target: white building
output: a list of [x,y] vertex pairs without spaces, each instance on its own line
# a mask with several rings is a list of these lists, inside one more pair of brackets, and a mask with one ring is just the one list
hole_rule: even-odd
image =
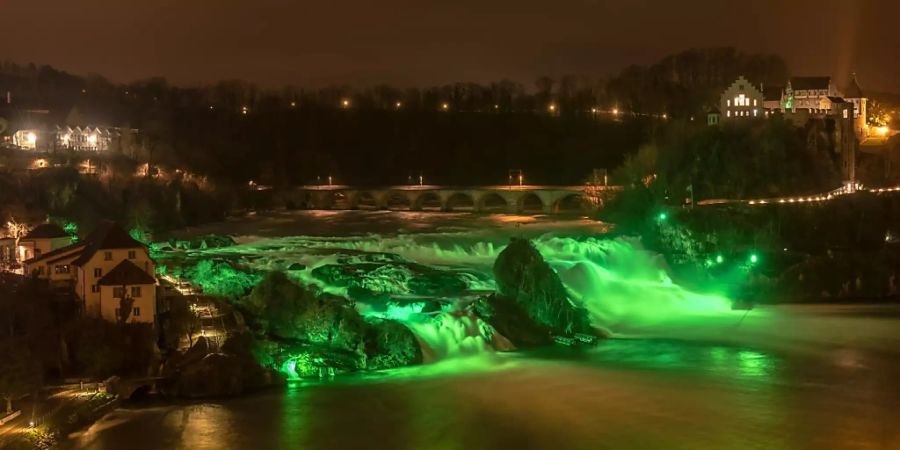
[[156,315],[156,290],[155,267],[145,246],[132,238],[121,228],[111,223],[107,223],[100,226],[83,241],[45,253],[38,257],[25,261],[25,272],[48,280],[55,285],[66,284],[73,288],[76,296],[82,303],[85,314],[117,322],[123,298],[133,301],[128,321],[154,323]]
[[735,119],[743,119],[763,116],[763,93],[742,76],[723,92],[720,98],[719,112],[724,120]]
[[23,237],[19,239],[17,250],[17,258],[22,262],[37,257],[68,245],[72,243],[72,237],[57,225],[50,223],[45,223],[37,226],[31,230]]

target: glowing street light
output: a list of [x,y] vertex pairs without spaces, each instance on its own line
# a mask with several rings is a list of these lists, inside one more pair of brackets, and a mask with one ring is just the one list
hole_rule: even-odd
[[342,107],[347,108],[350,106],[350,100],[348,99],[343,99],[341,102]]
[[36,134],[33,132],[29,132],[26,137],[27,143],[32,146],[36,144],[37,138]]
[[290,105],[292,108],[296,107],[296,101],[292,101],[291,100]]
[[398,101],[395,104],[395,108],[400,109],[402,106],[402,102]]
[[556,111],[557,107],[555,104],[552,103],[548,105],[548,111],[552,113],[553,113]]
[[612,111],[612,113],[615,117],[616,116],[620,113],[619,112],[618,108],[614,108]]
[[449,108],[449,104],[445,102],[441,104],[441,108],[442,110],[447,111]]
[[241,111],[243,115],[247,115],[249,110],[248,106],[242,106],[242,107]]

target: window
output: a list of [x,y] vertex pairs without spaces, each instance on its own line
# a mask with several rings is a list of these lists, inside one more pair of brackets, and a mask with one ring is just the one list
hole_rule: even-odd
[[846,119],[848,118],[848,111],[849,110],[845,109],[843,111],[843,118]]
[[727,106],[730,107],[731,105],[731,100],[729,99],[730,100],[726,100]]
[[757,99],[753,99],[753,105],[754,107],[757,106]]
[[95,284],[91,285],[91,291],[92,293],[96,293],[99,292],[99,285]]
[[140,316],[140,309],[139,307],[135,307],[134,309],[133,307],[133,316],[137,317]]
[[104,260],[109,261],[113,260],[112,259],[112,252],[110,251],[105,251],[104,254]]
[[131,250],[129,251],[128,252],[128,259],[135,259],[136,257],[136,251],[132,250]]
[[142,297],[141,296],[141,287],[139,286],[132,286],[131,289],[131,297],[136,298]]
[[70,273],[70,266],[68,265],[56,265],[54,268],[54,272],[57,274],[66,274]]
[[114,287],[113,292],[113,298],[120,298],[118,299],[124,298],[125,292],[125,288],[123,287]]
[[94,271],[94,277],[101,277],[102,275],[102,268],[95,268]]
[[755,118],[758,114],[758,111],[759,110],[755,109],[753,111],[753,115]]
[[726,117],[731,117],[731,110],[727,110],[726,115],[728,116]]

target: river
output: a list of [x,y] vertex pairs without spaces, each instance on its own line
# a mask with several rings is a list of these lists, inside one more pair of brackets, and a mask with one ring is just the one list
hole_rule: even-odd
[[[689,292],[671,281],[659,256],[643,250],[636,241],[603,238],[604,225],[581,219],[562,220],[509,216],[347,212],[343,213],[284,213],[202,228],[190,233],[231,232],[240,235],[238,247],[198,252],[199,257],[244,255],[261,268],[280,268],[297,261],[311,268],[323,264],[353,264],[384,253],[456,275],[465,286],[459,293],[443,292],[442,296],[464,295],[491,288],[489,266],[510,236],[528,236],[565,281],[574,296],[588,306],[596,322],[615,336],[591,348],[558,347],[523,353],[497,353],[480,346],[462,346],[427,365],[314,382],[294,381],[286,389],[215,401],[136,404],[120,408],[65,442],[62,448],[81,449],[552,449],[900,449],[900,308],[896,305],[802,305],[759,307],[747,313],[729,310],[723,292]],[[366,284],[403,297],[419,298],[416,269],[390,262]],[[302,281],[322,283],[306,272],[295,275]],[[346,293],[343,287],[322,285],[326,289]],[[460,339],[450,334],[435,339]]]

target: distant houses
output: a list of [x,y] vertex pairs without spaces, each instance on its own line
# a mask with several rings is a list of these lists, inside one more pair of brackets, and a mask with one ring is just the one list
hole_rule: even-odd
[[138,130],[126,128],[112,127],[94,127],[88,126],[64,127],[58,126],[47,128],[26,128],[15,131],[12,136],[12,144],[22,150],[43,151],[49,152],[63,150],[103,152],[110,151],[121,151],[136,140]]
[[767,117],[773,114],[780,114],[798,124],[805,124],[809,119],[830,117],[847,120],[852,126],[852,130],[860,141],[865,140],[869,135],[869,128],[866,123],[867,119],[867,99],[859,86],[855,74],[851,78],[850,84],[842,91],[838,89],[830,76],[791,77],[784,86],[773,86],[755,85],[741,76],[721,93],[717,111],[711,111],[707,123],[711,125],[718,125],[719,117],[712,117],[718,115],[725,121]]
[[[128,322],[143,322],[154,323],[156,315],[156,281],[154,264],[145,245],[133,239],[129,234],[113,223],[105,223],[97,228],[85,239],[76,243],[56,248],[23,261],[24,273],[44,279],[56,286],[70,288],[81,303],[85,314],[111,321],[120,321],[124,316]],[[124,304],[129,308],[125,315],[121,309]]]

